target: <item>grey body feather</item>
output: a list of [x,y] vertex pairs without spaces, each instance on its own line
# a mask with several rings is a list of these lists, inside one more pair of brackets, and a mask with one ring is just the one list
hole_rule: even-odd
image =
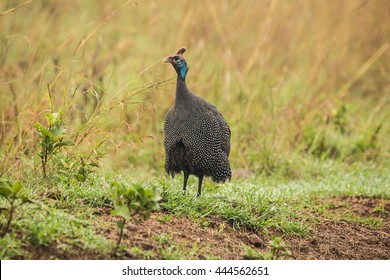
[[198,191],[198,195],[200,195],[201,181],[204,176],[210,176],[215,182],[223,182],[228,179],[231,180],[231,171],[228,157],[230,152],[230,129],[222,114],[218,111],[216,107],[190,91],[185,82],[185,80],[178,77],[176,91],[176,99],[174,104],[167,113],[164,126],[164,145],[166,156],[165,168],[168,174],[173,176],[177,173],[183,171],[185,176],[184,191],[189,173],[200,177],[200,183]]

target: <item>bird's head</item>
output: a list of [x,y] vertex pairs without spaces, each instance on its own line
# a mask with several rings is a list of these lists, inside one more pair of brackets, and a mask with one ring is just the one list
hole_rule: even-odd
[[180,78],[181,78],[184,80],[187,74],[188,70],[187,62],[186,61],[183,54],[186,50],[186,48],[182,47],[175,55],[171,56],[168,57],[164,59],[164,62],[168,62],[171,63],[178,74]]

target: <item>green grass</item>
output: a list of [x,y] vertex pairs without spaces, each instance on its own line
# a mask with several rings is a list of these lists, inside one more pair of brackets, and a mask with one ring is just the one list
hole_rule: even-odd
[[[81,155],[91,161],[96,161],[107,170],[117,172],[139,167],[154,173],[158,172],[163,164],[162,133],[164,115],[173,102],[175,74],[171,67],[161,62],[162,58],[170,55],[183,45],[187,47],[186,55],[191,69],[187,81],[191,89],[217,106],[230,124],[232,132],[232,168],[245,168],[257,173],[274,174],[280,172],[293,177],[303,176],[295,167],[295,156],[312,155],[320,159],[329,158],[348,162],[361,161],[387,161],[390,149],[388,119],[389,97],[387,67],[389,59],[389,20],[386,13],[387,2],[366,2],[363,9],[353,0],[340,3],[307,4],[280,2],[255,3],[239,2],[230,3],[219,1],[207,4],[186,2],[179,5],[174,1],[155,3],[151,1],[135,4],[131,2],[113,1],[103,4],[92,1],[73,1],[63,3],[33,2],[2,17],[1,54],[0,113],[1,172],[7,172],[15,166],[15,156],[36,154],[39,149],[39,135],[32,125],[45,122],[45,113],[58,113],[62,115],[67,136],[64,140],[74,142],[76,146],[66,149],[74,161]],[[17,5],[12,1],[6,1],[0,5],[0,11],[5,11]]]
[[204,195],[198,199],[194,196],[195,188],[191,192],[191,187],[188,195],[183,198],[180,179],[174,180],[172,185],[166,181],[160,183],[163,200],[161,204],[162,208],[177,215],[187,215],[195,220],[209,216],[217,215],[222,217],[235,228],[246,227],[256,230],[266,227],[275,227],[287,234],[306,235],[310,221],[304,221],[302,214],[303,207],[310,207],[312,199],[320,197],[347,196],[362,196],[386,198],[390,198],[390,180],[385,170],[371,169],[364,166],[357,166],[349,172],[337,169],[331,170],[323,178],[308,180],[287,181],[283,178],[267,177],[257,177],[236,182],[231,182],[221,186],[206,184]]
[[[27,176],[21,183],[24,187],[25,194],[35,203],[23,205],[17,210],[12,226],[12,234],[6,236],[3,240],[2,258],[29,257],[28,248],[54,245],[65,250],[74,250],[79,249],[96,251],[99,255],[112,253],[115,243],[98,233],[99,226],[93,223],[96,211],[102,208],[113,207],[109,193],[111,181],[122,182],[140,182],[147,188],[156,188],[162,197],[159,210],[164,212],[163,218],[157,216],[157,220],[169,224],[172,217],[183,217],[191,219],[203,227],[209,227],[209,218],[218,217],[225,223],[237,230],[249,230],[265,234],[271,229],[276,230],[282,235],[308,237],[309,230],[320,221],[314,212],[336,221],[342,220],[378,228],[382,227],[382,219],[378,217],[361,217],[351,212],[347,203],[342,205],[344,214],[335,216],[330,212],[337,207],[333,204],[318,204],[318,199],[339,196],[351,196],[376,197],[386,199],[390,199],[389,180],[385,169],[368,167],[365,165],[357,164],[344,170],[341,163],[329,161],[321,163],[322,175],[308,180],[288,180],[282,177],[266,175],[231,181],[221,186],[206,180],[203,194],[200,198],[196,198],[196,179],[190,179],[187,195],[183,195],[181,178],[145,179],[122,175],[115,175],[104,178],[98,172],[87,181],[68,184],[60,181],[53,181],[43,178],[34,180]],[[188,258],[196,258],[196,250],[190,255],[178,244],[173,243],[168,234],[153,237],[161,246],[160,256],[167,259]],[[132,252],[137,257],[153,258],[152,252]],[[377,208],[375,212],[383,213],[384,209]],[[21,235],[25,241],[20,242]]]
[[[100,254],[104,254],[109,253],[113,242],[98,234],[93,224],[95,207],[101,207],[106,201],[106,197],[101,197],[93,196],[103,193],[98,183],[94,188],[87,185],[81,186],[90,190],[88,193],[82,191],[76,186],[72,187],[71,192],[68,185],[58,185],[54,188],[48,188],[47,182],[43,177],[41,182],[36,181],[29,185],[29,181],[22,181],[23,189],[26,196],[34,202],[32,203],[23,205],[16,209],[15,216],[11,225],[12,229],[11,234],[7,234],[3,241],[8,243],[1,252],[1,259],[15,257],[30,258],[30,251],[31,247],[46,247],[53,244],[62,252],[69,250],[83,250],[96,251]],[[91,196],[94,198],[92,203],[90,202]],[[96,193],[91,192],[93,188]],[[3,220],[1,219],[1,225],[3,225]],[[46,193],[41,192],[46,189]],[[1,204],[4,201],[0,199]]]

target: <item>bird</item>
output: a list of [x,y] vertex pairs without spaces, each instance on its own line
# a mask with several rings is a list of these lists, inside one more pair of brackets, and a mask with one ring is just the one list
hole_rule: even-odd
[[174,103],[165,116],[164,129],[165,169],[167,173],[173,177],[178,173],[183,172],[184,176],[183,189],[183,194],[185,194],[189,175],[194,175],[199,178],[198,185],[197,198],[201,195],[202,184],[204,176],[211,177],[214,182],[224,182],[228,179],[231,180],[231,171],[229,159],[231,132],[230,127],[223,116],[216,107],[191,91],[186,83],[186,79],[189,67],[183,54],[187,49],[183,47],[174,55],[167,57],[163,61],[172,65],[177,73],[176,94]]

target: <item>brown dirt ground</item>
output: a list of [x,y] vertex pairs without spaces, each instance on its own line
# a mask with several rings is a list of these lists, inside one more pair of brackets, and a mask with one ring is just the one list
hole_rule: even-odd
[[[151,253],[151,257],[157,259],[164,258],[164,252],[177,253],[179,258],[190,259],[205,259],[213,257],[221,259],[245,259],[245,251],[243,244],[260,252],[265,252],[269,250],[268,243],[272,236],[282,236],[277,230],[269,229],[267,233],[256,233],[248,231],[237,231],[217,217],[204,221],[196,222],[184,217],[174,217],[162,212],[153,215],[146,222],[139,226],[127,224],[122,243],[128,248],[126,253],[120,256],[103,256],[98,253],[80,250],[73,250],[65,252],[57,250],[55,244],[42,248],[35,248],[32,253],[32,259],[49,259],[53,258],[66,259],[127,259],[146,258],[140,251]],[[308,209],[310,215],[314,215],[317,221],[311,228],[310,235],[306,237],[290,236],[284,236],[284,240],[288,245],[294,259],[386,259],[390,259],[390,200],[360,197],[344,197],[318,200],[318,205],[325,205],[326,211],[322,213],[315,209]],[[99,233],[116,242],[118,235],[116,221],[109,213],[109,209],[103,209],[97,213],[95,225]],[[379,227],[368,223],[373,220],[381,221]],[[360,222],[347,218],[352,215],[359,217]],[[135,247],[139,248],[137,250],[131,249]]]
[[[344,259],[351,259],[361,260],[372,259],[390,259],[390,201],[381,199],[357,197],[345,197],[343,198],[334,198],[321,201],[333,206],[328,210],[333,217],[332,219],[326,218],[321,218],[320,223],[311,230],[311,236],[307,238],[286,237],[286,242],[291,245],[295,259],[314,259],[323,260],[330,259],[335,260]],[[352,214],[362,218],[369,218],[382,221],[382,226],[370,226],[363,223],[358,223],[349,221],[342,218]],[[378,212],[377,207],[386,210]]]

